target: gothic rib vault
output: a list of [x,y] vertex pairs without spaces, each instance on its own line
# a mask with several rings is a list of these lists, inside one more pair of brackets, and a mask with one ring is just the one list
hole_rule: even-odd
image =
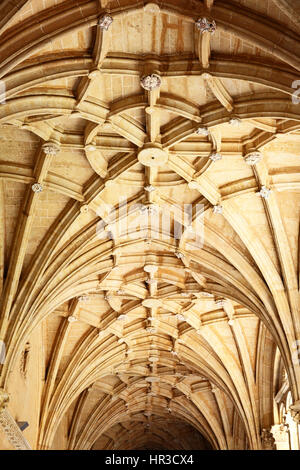
[[[1,304],[0,337],[3,346],[0,369],[0,449],[299,449],[300,389],[299,235],[300,169],[300,108],[294,83],[300,79],[300,2],[289,0],[214,0],[139,0],[80,0],[76,1],[2,0],[0,8],[0,277]],[[29,425],[22,433],[16,423],[27,421]]]

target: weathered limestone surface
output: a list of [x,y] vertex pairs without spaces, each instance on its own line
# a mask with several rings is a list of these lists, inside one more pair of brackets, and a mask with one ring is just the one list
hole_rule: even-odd
[[[299,274],[300,140],[300,11],[295,0],[236,1],[91,0],[82,2],[47,0],[3,0],[0,5],[0,202],[0,449],[251,449],[299,449],[300,349]],[[30,424],[22,432],[18,426],[21,421]]]

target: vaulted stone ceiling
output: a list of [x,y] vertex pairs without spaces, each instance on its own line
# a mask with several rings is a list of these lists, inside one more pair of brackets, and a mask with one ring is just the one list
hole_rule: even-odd
[[[299,360],[295,360],[295,345],[300,335],[299,296],[300,105],[292,100],[293,84],[300,76],[299,8],[294,0],[242,1],[209,0],[163,1],[105,0],[94,1],[4,0],[0,6],[1,91],[0,122],[0,217],[1,339],[5,342],[6,359],[1,369],[1,385],[9,394],[13,417],[31,423],[24,433],[33,449],[162,449],[261,449],[262,430],[275,424],[274,397],[282,385],[282,373],[286,370],[294,404],[299,400],[300,384]],[[201,17],[215,20],[216,32],[202,32],[195,23]],[[114,21],[102,25],[106,14]]]

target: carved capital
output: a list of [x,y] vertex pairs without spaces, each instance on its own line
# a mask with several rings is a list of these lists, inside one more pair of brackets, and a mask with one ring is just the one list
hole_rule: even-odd
[[275,448],[275,440],[272,433],[269,429],[263,429],[261,435],[262,442],[262,446],[264,450],[274,450]]

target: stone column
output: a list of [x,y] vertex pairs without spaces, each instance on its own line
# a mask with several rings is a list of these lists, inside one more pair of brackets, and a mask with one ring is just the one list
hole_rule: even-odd
[[7,407],[9,400],[9,395],[2,389],[0,389],[0,428],[6,435],[8,440],[13,447],[17,450],[31,450],[30,445],[24,437],[21,431],[16,422],[8,410]]

